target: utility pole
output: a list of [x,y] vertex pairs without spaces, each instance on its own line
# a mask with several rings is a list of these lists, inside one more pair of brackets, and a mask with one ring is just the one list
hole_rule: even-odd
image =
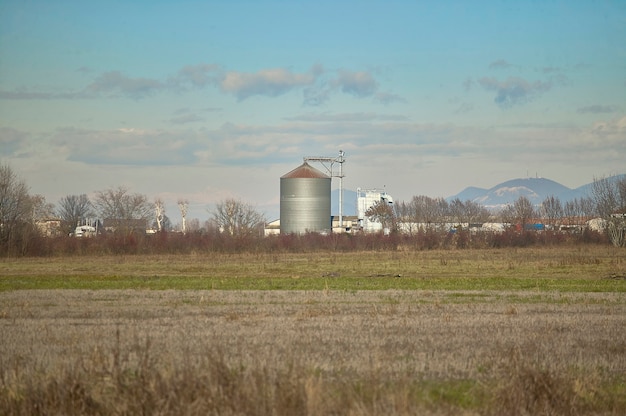
[[[343,176],[344,178],[343,169],[343,164],[345,161],[345,153],[343,150],[339,150],[339,157],[304,157],[304,162],[314,161],[322,164],[327,171],[330,177],[335,177],[339,178],[339,226],[343,231]],[[333,166],[335,163],[339,163],[339,170],[338,174],[334,174]],[[332,223],[331,225],[331,231],[332,229]]]

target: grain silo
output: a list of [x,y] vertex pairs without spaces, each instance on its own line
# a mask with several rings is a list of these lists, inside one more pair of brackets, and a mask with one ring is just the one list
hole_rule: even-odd
[[329,232],[331,228],[331,178],[305,162],[301,166],[280,177],[280,228],[281,234],[316,232]]

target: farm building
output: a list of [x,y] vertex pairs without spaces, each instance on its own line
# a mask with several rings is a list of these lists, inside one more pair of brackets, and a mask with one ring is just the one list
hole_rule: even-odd
[[388,204],[393,204],[393,199],[386,191],[377,189],[365,189],[357,188],[357,220],[359,229],[365,232],[376,232],[383,231],[383,223],[376,221],[372,221],[366,214],[369,209],[376,204],[382,202]]

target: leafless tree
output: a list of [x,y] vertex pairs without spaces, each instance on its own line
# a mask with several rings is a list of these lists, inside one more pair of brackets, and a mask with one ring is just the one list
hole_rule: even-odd
[[165,206],[163,200],[159,198],[156,198],[154,203],[155,207],[155,219],[157,227],[157,231],[160,232],[163,230],[163,221],[165,213]]
[[438,223],[445,227],[445,223],[448,221],[449,211],[449,203],[443,198],[439,197],[434,199],[434,204],[433,209],[435,210],[431,213],[432,219],[428,223]]
[[139,227],[139,223],[143,223],[144,230],[148,220],[152,215],[153,209],[146,196],[138,193],[130,193],[126,187],[121,186],[119,187],[96,192],[94,204],[99,216],[118,230],[129,231],[134,228]]
[[93,205],[86,194],[82,194],[80,195],[68,195],[64,197],[58,202],[56,214],[64,223],[64,231],[67,233],[73,230],[81,221],[93,216]]
[[596,210],[600,217],[607,219],[613,214],[618,213],[624,213],[626,210],[626,176],[620,177],[606,177],[594,178],[592,185],[592,197],[596,205]]
[[456,198],[450,202],[448,211],[450,219],[454,222],[459,224],[463,222],[464,218],[464,213],[465,209],[464,204],[459,198]]
[[563,215],[567,221],[568,225],[579,225],[580,222],[581,212],[579,201],[577,198],[566,202],[563,207]]
[[55,216],[55,211],[54,204],[47,202],[43,195],[36,194],[30,196],[32,214],[32,218],[33,222],[42,220],[49,219]]
[[221,202],[217,203],[212,215],[213,220],[217,228],[224,233],[229,235],[238,237],[250,235],[261,231],[265,223],[265,217],[249,204],[236,199],[229,198]]
[[561,202],[559,198],[552,195],[545,198],[541,205],[540,210],[541,214],[544,218],[548,224],[554,227],[558,225],[563,215],[563,208]]
[[186,222],[186,218],[188,207],[188,201],[184,199],[179,199],[178,201],[178,205],[181,213],[182,221],[181,230],[183,234],[186,233],[187,229]]
[[26,236],[32,234],[33,226],[35,199],[29,195],[29,191],[25,182],[7,165],[0,165],[0,249],[5,250],[12,250],[18,244],[24,240]]
[[499,217],[501,222],[511,225],[512,224],[516,221],[516,217],[514,207],[513,205],[509,203],[500,209],[497,216]]
[[592,187],[592,193],[596,206],[596,210],[601,217],[607,222],[607,232],[612,243],[616,246],[626,246],[626,176],[607,178],[608,177],[595,178]]
[[468,224],[468,226],[473,223],[484,222],[488,219],[489,213],[487,209],[480,204],[470,200],[462,201],[458,198],[456,198],[450,202],[448,206],[449,215],[453,221],[462,224]]
[[198,232],[201,230],[201,226],[200,221],[198,218],[191,218],[187,223],[186,227],[188,232]]
[[529,199],[525,196],[521,196],[514,202],[513,207],[515,218],[519,223],[523,229],[535,215],[535,210],[533,205]]
[[398,226],[402,225],[402,231],[408,235],[411,236],[418,231],[418,221],[415,221],[413,216],[414,212],[411,202],[407,203],[403,201],[400,201],[393,204],[393,213],[396,219]]
[[443,222],[448,210],[448,205],[444,198],[433,198],[422,195],[412,197],[410,205],[413,212],[412,218],[414,222],[421,224],[426,224],[427,227],[433,226],[439,222]]
[[580,211],[582,216],[588,219],[593,216],[597,215],[594,199],[590,197],[581,197],[579,202],[580,206]]
[[479,204],[473,201],[467,200],[464,204],[464,221],[470,224],[476,223],[482,220],[484,215],[483,207]]
[[[168,231],[172,230],[173,227],[171,222],[168,216],[164,214],[161,221],[161,230],[164,231]],[[158,229],[158,225],[156,219],[152,222],[151,228],[159,230]]]

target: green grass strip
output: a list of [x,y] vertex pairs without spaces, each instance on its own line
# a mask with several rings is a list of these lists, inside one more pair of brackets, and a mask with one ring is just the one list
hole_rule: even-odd
[[573,278],[468,277],[464,278],[446,277],[394,277],[390,276],[376,277],[299,277],[295,278],[285,277],[248,277],[244,276],[230,277],[176,276],[159,276],[73,275],[69,276],[65,275],[25,276],[14,275],[0,278],[0,291],[43,289],[87,289],[92,290],[111,289],[186,290],[371,290],[527,290],[545,292],[549,291],[568,292],[626,292],[626,282],[622,279],[595,278],[591,279]]

